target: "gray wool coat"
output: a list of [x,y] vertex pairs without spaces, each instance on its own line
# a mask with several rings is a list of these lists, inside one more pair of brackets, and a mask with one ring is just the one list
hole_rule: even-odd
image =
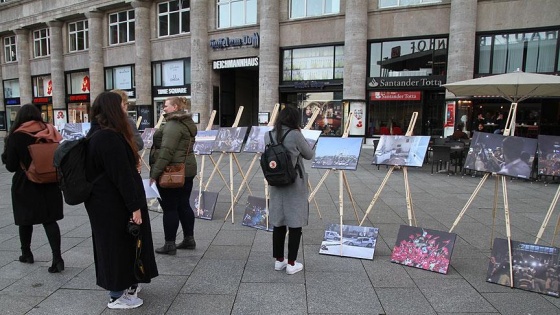
[[[293,228],[302,227],[308,225],[309,207],[308,199],[309,193],[307,184],[308,178],[302,159],[310,160],[314,157],[314,152],[306,141],[302,133],[298,130],[292,130],[286,137],[283,143],[291,155],[294,166],[298,160],[303,177],[298,176],[294,184],[286,186],[270,186],[269,221],[273,226],[285,226]],[[270,144],[270,139],[267,132],[265,135],[265,144]],[[282,134],[288,131],[288,127],[282,126]],[[276,130],[271,131],[274,140],[276,138]]]

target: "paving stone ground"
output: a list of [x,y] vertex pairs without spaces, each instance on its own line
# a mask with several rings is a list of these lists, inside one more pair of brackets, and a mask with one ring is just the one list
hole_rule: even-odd
[[[379,228],[379,235],[373,260],[320,255],[319,248],[326,224],[339,222],[339,173],[330,172],[314,199],[321,212],[311,202],[309,224],[304,230],[298,259],[305,265],[304,271],[290,276],[274,270],[271,254],[271,233],[240,225],[249,191],[244,192],[234,212],[234,225],[229,217],[224,221],[231,204],[230,192],[217,173],[212,180],[208,190],[220,192],[213,220],[197,220],[195,225],[196,251],[178,251],[176,256],[156,255],[160,276],[144,287],[140,294],[145,304],[136,310],[113,311],[106,308],[108,293],[96,286],[90,225],[83,206],[65,206],[65,218],[59,222],[62,235],[62,247],[66,268],[60,275],[46,272],[51,263],[50,249],[43,228],[35,226],[32,247],[35,258],[35,264],[22,264],[17,259],[20,254],[18,232],[13,220],[10,192],[12,175],[2,166],[0,170],[0,314],[103,314],[115,312],[137,314],[470,314],[560,314],[560,299],[485,282],[492,232],[492,207],[494,195],[494,178],[489,178],[453,232],[457,237],[448,274],[444,275],[391,263],[390,257],[400,225],[408,223],[403,170],[396,170],[389,178],[364,225]],[[408,176],[414,211],[418,226],[447,232],[480,181],[480,177],[440,174],[431,174],[431,164],[419,168],[408,168]],[[511,215],[512,238],[517,241],[533,243],[557,188],[557,184],[519,180],[508,180],[508,198]],[[344,193],[343,224],[358,225],[389,169],[371,165],[373,150],[369,147],[363,147],[357,171],[345,171],[356,206],[357,219],[349,197]],[[251,193],[256,196],[265,196],[262,175],[257,164],[249,175]],[[163,243],[162,214],[156,211],[150,211],[155,247]],[[503,204],[501,200],[498,205],[494,236],[506,238]],[[540,243],[549,246],[560,209],[556,210]],[[247,171],[255,155],[242,153],[235,155],[243,172]],[[314,188],[327,171],[312,168],[307,163],[311,183]],[[229,160],[227,155],[220,164],[220,170],[229,182]],[[241,182],[236,162],[233,166],[235,191]],[[206,158],[205,181],[212,170],[212,163]]]

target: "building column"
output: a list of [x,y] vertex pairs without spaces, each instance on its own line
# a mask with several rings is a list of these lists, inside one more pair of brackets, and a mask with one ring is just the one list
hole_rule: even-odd
[[19,82],[20,96],[20,101],[22,105],[27,104],[32,102],[32,96],[33,98],[32,90],[30,64],[30,58],[31,54],[29,42],[29,31],[26,29],[15,29],[17,49],[18,71]]
[[62,28],[63,23],[60,21],[51,21],[46,23],[50,29],[50,55],[51,77],[53,89],[52,90],[52,103],[54,109],[61,109],[65,108],[65,83],[64,72]]
[[135,49],[136,53],[135,72],[136,96],[136,105],[152,105],[151,64],[150,19],[150,9],[152,2],[150,1],[144,1],[136,0],[132,2],[132,6],[135,10]]
[[[208,54],[209,41],[208,40],[208,13],[206,0],[192,0],[191,3],[191,84],[191,98],[192,112],[199,112],[201,126],[208,126],[209,118],[212,107],[209,100],[210,87],[210,68]],[[213,122],[216,123],[219,118]]]
[[259,111],[265,111],[272,112],[275,103],[279,102],[279,87],[280,67],[279,48],[280,32],[279,21],[280,1],[274,0],[264,0],[259,2],[260,30],[259,67]]
[[88,18],[89,48],[89,67],[90,89],[90,99],[92,103],[97,96],[105,90],[104,83],[104,66],[103,43],[103,32],[102,21],[103,13],[96,11],[85,12],[85,16]]
[[[473,78],[474,70],[475,41],[477,12],[477,1],[467,0],[451,0],[449,40],[448,49],[447,83],[452,83]],[[453,94],[447,92],[446,97],[453,97]]]
[[358,0],[347,0],[345,10],[345,32],[344,55],[344,71],[343,94],[344,99],[364,99],[365,95],[367,64],[367,23],[368,1]]

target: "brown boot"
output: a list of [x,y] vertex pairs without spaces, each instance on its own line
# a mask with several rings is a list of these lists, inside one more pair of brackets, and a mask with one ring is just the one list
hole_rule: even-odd
[[174,241],[166,241],[164,245],[162,247],[158,248],[155,249],[155,252],[159,254],[174,255],[176,255],[176,245]]

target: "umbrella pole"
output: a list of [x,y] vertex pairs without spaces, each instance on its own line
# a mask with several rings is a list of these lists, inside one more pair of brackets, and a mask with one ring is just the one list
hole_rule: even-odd
[[514,102],[511,105],[510,109],[503,134],[505,136],[513,136],[515,131],[516,110],[517,106],[518,103]]

